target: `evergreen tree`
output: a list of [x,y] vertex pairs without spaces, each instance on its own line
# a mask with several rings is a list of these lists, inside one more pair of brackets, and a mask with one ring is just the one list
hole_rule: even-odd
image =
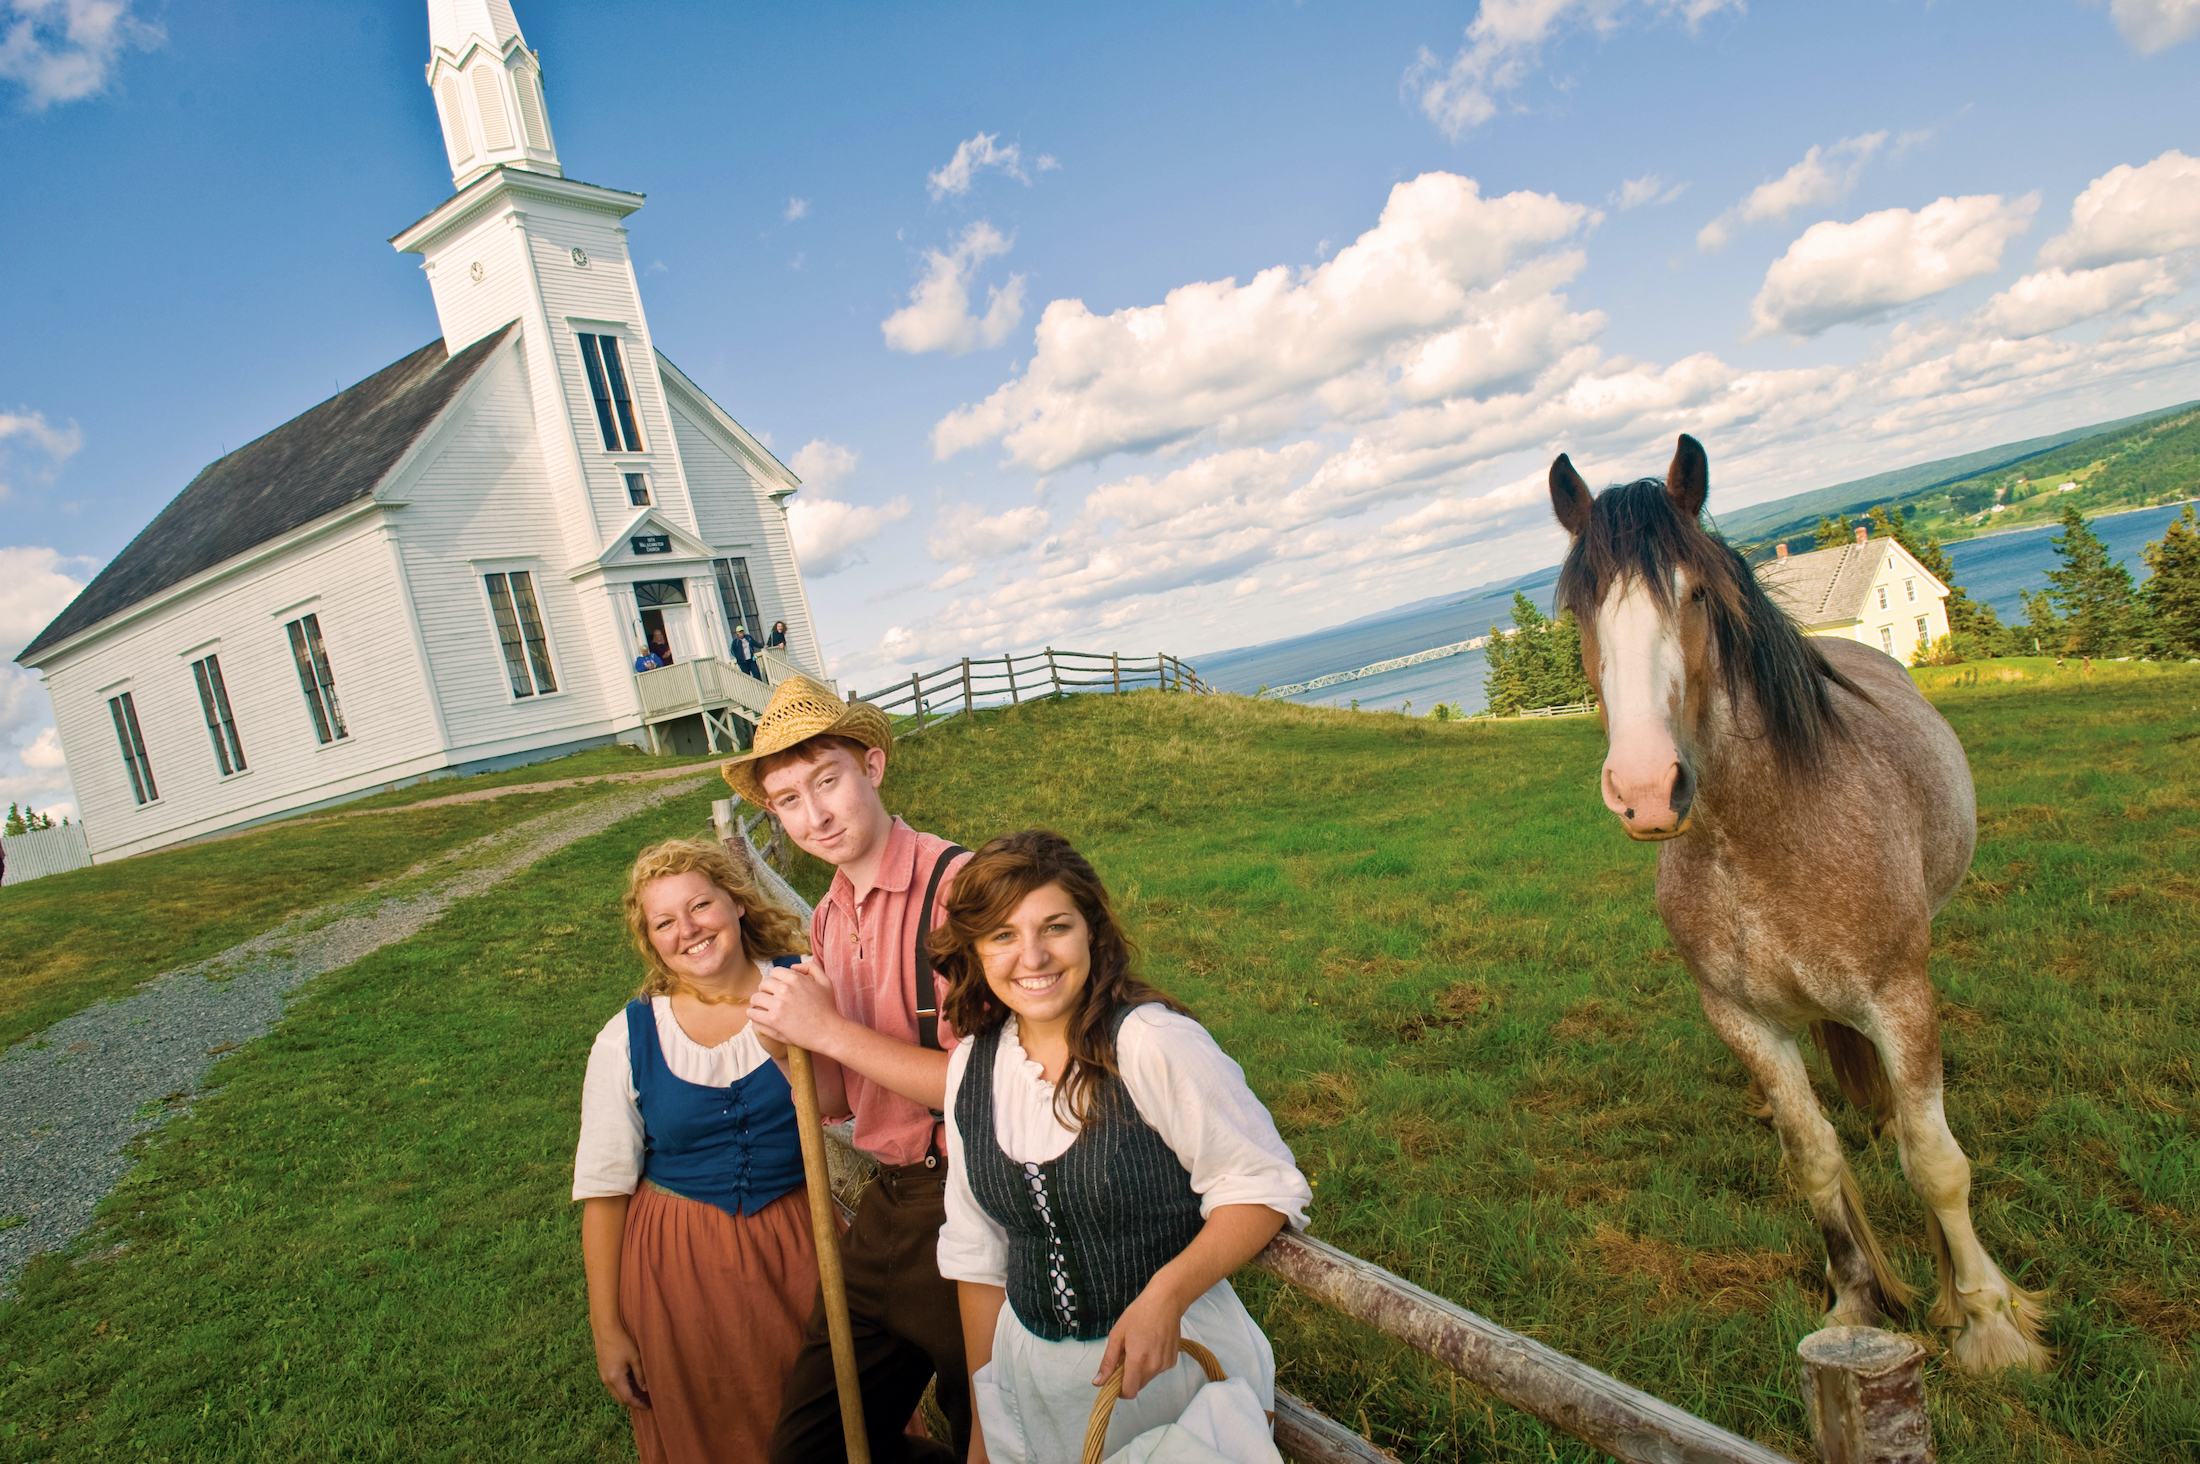
[[2162,538],[2147,545],[2142,552],[2152,574],[2142,593],[2157,644],[2167,653],[2189,657],[2200,656],[2200,524],[2196,524],[2194,507],[2189,502],[2180,516],[2169,524]]
[[17,803],[11,801],[5,819],[4,825],[0,825],[0,832],[8,836],[20,835],[27,832],[27,826]]
[[1819,549],[1835,548],[1854,540],[1854,526],[1844,514],[1837,520],[1823,516],[1814,532],[1815,546]]
[[2086,656],[2111,656],[2129,653],[2139,638],[2143,617],[2130,574],[2120,561],[2110,561],[2106,548],[2075,505],[2065,504],[2060,515],[2063,531],[2051,541],[2064,567],[2048,571],[2049,587],[2042,598],[2049,602],[2064,632],[2061,651]]
[[1516,592],[1513,608],[1513,631],[1507,635],[1493,625],[1485,656],[1485,693],[1490,710],[1499,715],[1515,715],[1526,710],[1584,702],[1588,696],[1587,680],[1581,666],[1580,633],[1570,611],[1564,611],[1555,619],[1545,616],[1525,594]]

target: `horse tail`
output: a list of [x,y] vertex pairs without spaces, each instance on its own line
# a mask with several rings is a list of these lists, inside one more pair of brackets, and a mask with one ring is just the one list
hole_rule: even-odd
[[1826,1056],[1837,1083],[1850,1103],[1868,1114],[1876,1131],[1891,1121],[1894,1110],[1894,1093],[1877,1049],[1866,1037],[1851,1028],[1828,1019],[1813,1023],[1813,1035],[1820,1049]]

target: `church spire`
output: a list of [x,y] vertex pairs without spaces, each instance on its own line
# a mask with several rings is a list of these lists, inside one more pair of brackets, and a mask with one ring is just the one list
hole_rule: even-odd
[[527,48],[509,0],[428,0],[431,52],[427,75],[441,121],[456,187],[463,188],[492,168],[506,166],[562,177],[544,103],[539,58]]

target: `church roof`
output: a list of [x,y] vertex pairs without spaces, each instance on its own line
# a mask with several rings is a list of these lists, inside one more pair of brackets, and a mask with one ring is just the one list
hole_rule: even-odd
[[515,326],[508,325],[450,357],[439,339],[204,468],[15,659],[27,665],[30,657],[188,578],[347,505],[369,496]]

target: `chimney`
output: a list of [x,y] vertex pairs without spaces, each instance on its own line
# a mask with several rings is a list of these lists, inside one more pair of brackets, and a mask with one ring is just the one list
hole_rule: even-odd
[[1776,560],[1785,561],[1790,554],[1787,542],[1781,542],[1775,545]]
[[1867,542],[1869,531],[1868,525],[1856,527],[1855,533],[1856,537],[1856,543],[1861,544]]

